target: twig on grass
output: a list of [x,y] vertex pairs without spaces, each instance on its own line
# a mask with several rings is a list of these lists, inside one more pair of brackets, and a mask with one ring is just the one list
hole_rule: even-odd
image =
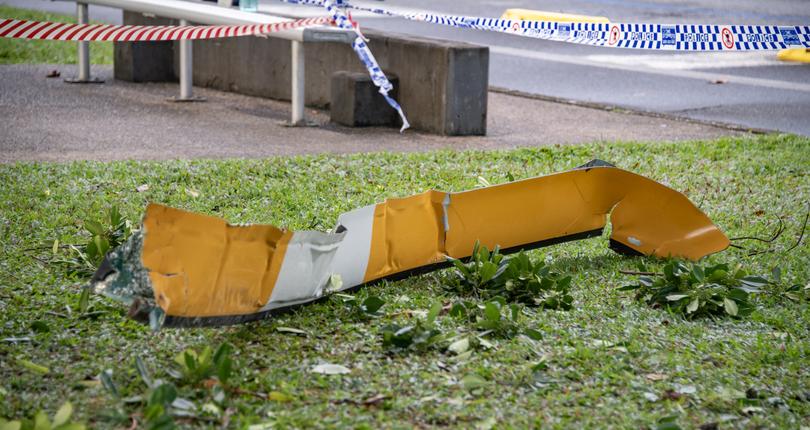
[[621,274],[629,275],[648,276],[663,276],[663,274],[661,273],[651,272],[639,271],[619,270],[620,275]]
[[778,218],[779,224],[776,229],[775,233],[768,239],[752,236],[745,236],[732,238],[728,239],[731,241],[752,240],[759,241],[767,243],[772,243],[780,237],[785,230],[785,224],[781,215]]
[[[35,247],[31,247],[22,249],[21,251],[26,252],[39,251],[52,250],[54,246],[39,246]],[[82,246],[84,245],[74,244],[60,244],[56,247],[62,249],[66,249],[72,247],[77,247]]]
[[[795,243],[790,247],[781,252],[786,253],[791,251],[800,245],[803,240],[808,222],[810,219],[810,204],[807,212],[797,239]],[[749,252],[748,256],[753,256],[762,254],[771,253],[777,252],[776,248],[767,248],[769,249],[758,250],[754,250]]]
[[61,313],[60,313],[53,311],[46,311],[45,314],[54,316],[62,318],[68,318],[68,315]]
[[[752,240],[772,244],[786,231],[786,226],[781,214],[778,218],[779,224],[770,238],[763,238],[752,236],[745,236],[730,238],[729,241],[739,241]],[[780,252],[786,253],[791,251],[798,247],[803,241],[808,222],[810,219],[810,204],[796,241],[792,246]],[[779,252],[775,247],[773,247],[762,249],[755,249],[747,248],[743,246],[732,243],[728,245],[733,248],[748,251],[747,257],[754,256],[763,254]]]
[[32,255],[27,255],[31,258],[40,264],[43,268],[47,268],[49,264],[49,262],[39,257]]
[[236,412],[235,408],[229,407],[225,410],[222,420],[221,429],[227,429],[230,425],[230,420],[232,415]]
[[789,252],[791,251],[800,245],[803,240],[807,225],[810,218],[810,204],[808,210],[808,211],[805,217],[800,234],[795,244],[783,252]]
[[229,389],[232,393],[240,395],[247,395],[259,398],[263,400],[267,400],[268,399],[267,395],[263,393],[250,391],[242,389],[238,387],[234,387]]

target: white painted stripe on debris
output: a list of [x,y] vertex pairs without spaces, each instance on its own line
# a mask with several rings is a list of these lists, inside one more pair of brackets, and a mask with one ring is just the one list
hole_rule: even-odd
[[592,61],[586,57],[573,56],[501,46],[490,46],[490,53],[519,57],[530,59],[548,61],[583,66],[625,71],[637,73],[643,73],[680,78],[695,79],[709,82],[714,81],[723,81],[730,84],[736,84],[795,91],[810,92],[810,84],[740,76],[718,73],[689,70],[678,70],[658,69],[641,65],[626,65]]
[[343,242],[339,248],[334,260],[333,270],[341,276],[344,287],[361,285],[364,281],[370,255],[374,215],[376,205],[370,205],[340,215],[338,219],[338,225],[342,225],[346,230],[346,235]]
[[321,296],[329,280],[331,263],[344,236],[340,234],[332,234],[313,231],[294,232],[287,246],[281,268],[270,298],[260,311],[271,309],[279,306],[304,300],[312,300]]

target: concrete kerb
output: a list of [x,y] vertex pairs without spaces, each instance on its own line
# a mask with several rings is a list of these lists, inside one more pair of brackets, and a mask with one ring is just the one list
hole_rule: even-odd
[[623,107],[609,104],[572,100],[564,98],[530,93],[494,86],[490,86],[489,91],[495,93],[524,98],[592,109],[615,113],[618,113],[663,119],[697,125],[715,127],[731,131],[761,135],[779,133],[779,131],[760,128],[749,127],[717,121],[703,120],[695,119],[676,115],[633,108]]

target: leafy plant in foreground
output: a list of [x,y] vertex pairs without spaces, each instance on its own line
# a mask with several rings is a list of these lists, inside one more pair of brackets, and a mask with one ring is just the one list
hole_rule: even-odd
[[382,299],[376,296],[369,296],[361,300],[361,298],[354,295],[342,294],[336,293],[333,296],[340,300],[349,314],[357,319],[365,320],[374,317],[378,317],[382,314],[378,311],[386,303]]
[[570,293],[571,280],[570,276],[563,277],[553,272],[541,261],[532,261],[526,253],[522,251],[515,256],[509,259],[506,269],[502,274],[503,284],[500,294],[504,296],[510,301],[520,302],[532,306],[537,306],[548,309],[556,309],[571,310],[573,302],[573,298]]
[[770,295],[778,299],[783,297],[791,301],[796,302],[810,301],[810,283],[804,286],[800,284],[790,284],[783,281],[781,268],[775,266],[771,273],[771,279],[767,281],[768,285],[765,291]]
[[450,315],[458,318],[462,318],[474,323],[476,328],[484,331],[480,336],[491,334],[497,337],[510,338],[518,334],[521,330],[518,320],[520,313],[520,309],[518,305],[514,304],[507,304],[503,298],[498,298],[483,304],[479,304],[471,302],[459,302],[454,304],[449,311]]
[[155,386],[150,390],[143,416],[146,421],[146,428],[153,430],[167,430],[176,428],[173,417],[170,412],[172,404],[177,400],[177,389],[173,384],[156,381]]
[[511,258],[504,258],[497,246],[491,253],[487,248],[476,242],[469,262],[465,263],[460,260],[447,257],[454,267],[454,276],[449,278],[446,284],[446,289],[459,295],[480,297],[488,301],[500,296],[508,302],[517,302],[549,309],[570,309],[574,301],[570,293],[571,279],[554,273],[541,261],[534,261],[523,251]]
[[[83,222],[83,228],[92,235],[85,245],[60,245],[58,240],[54,241],[52,250],[55,257],[51,262],[64,267],[72,277],[87,278],[91,276],[101,263],[107,252],[123,243],[131,234],[133,230],[133,223],[122,216],[117,206],[112,206],[102,221],[88,219]],[[62,248],[66,249],[66,253],[59,252]]]
[[175,361],[180,367],[180,377],[184,380],[190,383],[196,383],[216,376],[220,383],[225,385],[232,374],[233,362],[230,356],[233,349],[231,345],[224,343],[217,348],[213,355],[210,346],[207,346],[199,353],[192,349],[188,349],[179,354],[175,357]]
[[661,307],[690,318],[727,315],[734,317],[741,317],[750,314],[754,308],[749,295],[761,293],[761,288],[770,282],[761,276],[748,276],[744,270],[737,270],[732,274],[727,264],[708,266],[697,264],[688,265],[682,261],[671,260],[664,267],[662,276],[640,276],[638,283],[619,288],[623,291],[635,291],[635,298],[655,307]]
[[794,284],[789,286],[785,288],[784,292],[784,296],[790,300],[796,302],[806,301],[810,301],[810,283],[802,287],[800,284]]
[[[185,398],[179,396],[178,387],[172,382],[153,377],[143,361],[140,357],[135,357],[135,367],[146,388],[143,394],[132,396],[121,400],[127,404],[138,404],[142,405],[143,428],[151,430],[169,430],[177,428],[174,418],[198,418],[199,411],[196,405]],[[112,370],[106,370],[99,375],[103,385],[111,394],[118,398],[122,394],[112,379]],[[121,408],[107,414],[107,418],[123,423],[131,416]],[[199,357],[195,357],[196,365],[195,369],[202,371],[211,360],[206,358],[199,362]],[[218,393],[224,395],[221,386],[214,385],[215,400]],[[182,377],[184,375],[175,371],[173,376]],[[200,373],[199,376],[209,373]],[[219,350],[224,351],[221,346]],[[214,367],[209,364],[209,368]]]
[[517,304],[508,304],[503,298],[499,297],[482,304],[471,301],[458,301],[449,308],[450,316],[470,324],[470,328],[456,333],[443,332],[435,324],[436,319],[443,308],[440,303],[433,304],[424,320],[418,320],[414,325],[402,326],[394,324],[382,328],[383,347],[393,350],[402,351],[413,350],[422,352],[432,348],[444,350],[458,355],[467,354],[470,349],[491,348],[495,346],[484,338],[489,336],[508,339],[521,334],[538,341],[542,336],[538,331],[524,327],[521,323],[521,306]]
[[83,227],[91,234],[91,238],[85,246],[85,252],[89,260],[97,267],[101,262],[106,253],[111,249],[120,245],[128,238],[132,231],[132,223],[122,216],[117,206],[113,206],[108,210],[107,219],[100,222],[93,220],[86,220]]
[[444,340],[443,333],[435,326],[435,321],[442,309],[442,304],[437,302],[429,310],[424,320],[419,320],[413,325],[402,326],[395,324],[388,325],[382,329],[382,343],[385,348],[396,350],[406,350],[410,349],[422,351],[435,347]]
[[490,252],[486,246],[482,246],[476,241],[468,263],[450,257],[446,257],[453,265],[455,269],[455,277],[449,279],[445,285],[446,289],[460,295],[480,297],[485,296],[497,287],[498,277],[506,268],[504,256],[499,253],[500,248],[497,246]]
[[40,411],[34,416],[33,420],[13,421],[7,421],[0,418],[0,430],[82,430],[86,428],[82,423],[69,422],[73,412],[73,408],[70,402],[65,402],[59,409],[54,416],[52,422],[44,411]]

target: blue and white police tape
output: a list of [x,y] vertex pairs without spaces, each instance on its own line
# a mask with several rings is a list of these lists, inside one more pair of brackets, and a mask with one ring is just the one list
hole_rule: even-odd
[[[740,25],[641,24],[629,23],[581,23],[517,20],[423,13],[399,13],[380,8],[371,8],[353,5],[344,0],[339,0],[339,6],[366,12],[447,26],[499,32],[541,39],[597,46],[636,49],[682,51],[732,51],[777,50],[795,47],[810,48],[810,26]],[[280,0],[289,3],[309,5],[320,5],[325,0]]]
[[339,7],[337,2],[335,0],[326,0],[321,2],[332,18],[335,25],[341,28],[354,31],[357,36],[352,43],[352,47],[366,68],[373,82],[379,89],[380,94],[385,98],[389,105],[397,111],[403,123],[400,132],[410,127],[409,123],[401,107],[398,102],[388,95],[393,88],[393,86],[387,78],[370,50],[359,29]]
[[357,37],[351,45],[367,69],[374,83],[390,105],[397,110],[403,122],[401,132],[410,126],[400,105],[388,95],[393,86],[382,71],[357,26],[341,9],[351,9],[415,21],[425,22],[447,26],[498,32],[540,39],[596,46],[633,49],[683,51],[732,51],[777,50],[795,47],[810,48],[810,26],[738,25],[639,24],[629,23],[580,23],[518,20],[423,13],[399,13],[380,8],[371,8],[352,5],[346,0],[279,0],[286,3],[325,7],[337,26],[355,31]]
[[776,50],[794,47],[810,47],[810,26],[736,25],[684,25],[601,23],[574,23],[510,20],[474,17],[424,14],[403,14],[403,18],[449,26],[499,32],[534,38],[597,46],[651,50],[694,51],[731,51]]

